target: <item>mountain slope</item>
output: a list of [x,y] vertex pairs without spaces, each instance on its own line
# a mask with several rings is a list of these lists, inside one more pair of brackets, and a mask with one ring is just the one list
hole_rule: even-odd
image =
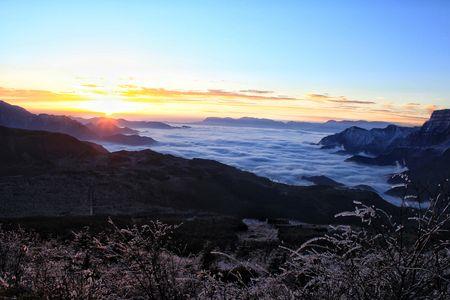
[[[303,187],[280,184],[244,171],[214,161],[199,159],[190,160],[157,153],[149,150],[134,152],[125,151],[110,153],[74,139],[66,135],[10,129],[4,129],[0,131],[3,141],[14,141],[6,152],[0,152],[0,169],[4,171],[0,176],[0,198],[1,204],[0,217],[18,217],[44,215],[48,216],[67,215],[85,215],[93,212],[100,215],[135,215],[152,213],[156,211],[211,212],[224,215],[233,215],[243,217],[282,217],[299,219],[306,222],[325,223],[337,222],[333,215],[344,210],[352,210],[354,205],[353,201],[360,201],[369,205],[376,205],[391,212],[396,211],[394,207],[372,192],[322,186]],[[22,160],[24,147],[32,157],[29,162]]]
[[75,138],[65,134],[42,131],[33,131],[18,129],[14,129],[0,126],[0,160],[3,166],[14,164],[51,162],[60,159],[71,159],[90,158],[109,153],[102,147],[92,143],[79,141]]

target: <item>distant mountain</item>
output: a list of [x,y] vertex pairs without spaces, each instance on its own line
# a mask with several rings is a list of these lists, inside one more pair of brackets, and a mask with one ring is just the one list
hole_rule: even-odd
[[122,127],[137,128],[142,128],[165,129],[170,129],[183,128],[181,127],[172,126],[163,122],[149,121],[132,121],[120,118],[120,119],[100,117],[88,118],[89,119],[83,118],[74,118],[74,119],[84,124],[90,124],[88,123],[97,124],[100,122],[107,122],[116,126]]
[[[323,138],[319,143],[325,147],[342,147],[348,152],[356,154],[346,160],[353,162],[371,165],[392,165],[399,164],[409,168],[403,174],[408,177],[395,175],[389,180],[393,183],[407,183],[410,187],[414,186],[415,193],[427,197],[435,191],[438,184],[447,184],[450,177],[450,109],[433,111],[429,120],[420,127],[414,128],[407,128],[392,125],[382,129],[365,130],[357,127],[352,127],[341,132]],[[406,191],[404,187],[396,187],[386,193],[393,195],[407,194],[413,191]],[[357,153],[364,152],[375,155],[375,157],[368,157]]]
[[95,132],[100,136],[109,136],[119,134],[134,134],[138,133],[138,131],[127,127],[118,127],[120,126],[116,120],[107,118],[93,118],[90,123],[87,123],[86,126],[90,129]]
[[83,215],[93,214],[102,215],[144,215],[164,211],[171,213],[178,211],[194,213],[210,212],[221,215],[229,215],[241,217],[285,217],[313,223],[334,223],[338,221],[334,216],[338,212],[352,210],[356,200],[368,205],[374,205],[394,214],[396,208],[383,200],[375,193],[366,191],[325,186],[291,186],[273,182],[268,179],[214,161],[201,159],[186,159],[161,154],[148,150],[131,152],[125,151],[109,153],[101,147],[80,141],[67,135],[5,128],[0,128],[0,206],[0,217]]
[[179,128],[181,127],[172,126],[168,124],[162,122],[150,121],[131,121],[123,119],[117,119],[119,125],[134,128],[142,128],[163,129],[174,129]]
[[374,154],[383,154],[396,148],[431,148],[445,150],[450,146],[450,109],[434,111],[428,121],[424,123],[422,127],[402,127],[394,125],[387,126],[387,128],[366,130],[358,127],[351,127],[339,133],[325,137],[318,143],[326,147],[343,147],[346,151],[354,153],[363,152]]
[[244,117],[236,119],[227,117],[225,118],[209,117],[197,124],[216,126],[252,127],[273,128],[288,129],[292,129],[314,131],[336,132],[352,126],[357,126],[368,129],[385,127],[390,124],[386,122],[356,121],[346,121],[348,120],[340,121],[330,120],[324,123],[290,121],[286,122],[260,118]]
[[375,128],[369,130],[353,126],[339,133],[325,137],[318,143],[327,148],[334,147],[341,147],[345,150],[352,153],[364,152],[372,154],[380,154],[387,150],[395,147],[403,139],[412,133],[417,131],[419,128],[403,127],[394,125],[390,125],[385,128]]
[[[40,130],[52,132],[64,133],[85,141],[106,142],[113,142],[128,145],[147,145],[157,142],[149,137],[142,137],[135,135],[138,131],[125,127],[119,127],[117,121],[103,118],[90,119],[91,122],[83,124],[67,116],[62,116],[43,114],[33,114],[22,108],[5,102],[0,100],[0,126],[23,129],[36,130]],[[133,134],[133,137],[127,137],[128,134]]]

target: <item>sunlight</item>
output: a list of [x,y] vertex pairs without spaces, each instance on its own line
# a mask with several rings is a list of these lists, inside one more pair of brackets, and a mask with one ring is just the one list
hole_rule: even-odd
[[121,99],[96,99],[94,100],[86,101],[79,104],[78,108],[84,110],[100,113],[107,115],[111,115],[121,113],[121,114],[126,113],[131,113],[136,112],[144,108],[138,103],[131,102],[125,101]]

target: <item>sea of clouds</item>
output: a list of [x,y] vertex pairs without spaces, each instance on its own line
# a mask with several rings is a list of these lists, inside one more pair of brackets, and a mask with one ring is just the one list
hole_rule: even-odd
[[[160,142],[150,148],[158,152],[170,154],[186,158],[199,158],[212,159],[271,179],[278,182],[297,185],[311,185],[309,181],[302,180],[302,176],[324,175],[349,186],[364,184],[373,187],[384,198],[390,202],[398,204],[399,200],[383,194],[392,186],[386,183],[387,176],[402,171],[400,168],[392,166],[383,167],[362,165],[344,161],[349,155],[336,154],[336,149],[323,150],[316,144],[328,133],[323,133],[295,130],[260,128],[188,125],[192,128],[176,129],[142,129],[140,134],[151,137]],[[110,151],[125,150],[140,150],[146,148],[104,144]]]

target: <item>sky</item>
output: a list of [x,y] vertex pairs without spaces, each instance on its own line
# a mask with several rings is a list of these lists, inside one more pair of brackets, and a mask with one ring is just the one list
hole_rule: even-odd
[[324,121],[330,119],[365,119],[420,124],[436,109],[450,107],[450,0],[414,1],[262,1],[136,1],[90,1],[0,0],[0,99],[22,106],[34,112],[45,112],[79,115],[111,115],[131,118],[176,121],[194,121],[208,116],[261,117],[282,120]]

